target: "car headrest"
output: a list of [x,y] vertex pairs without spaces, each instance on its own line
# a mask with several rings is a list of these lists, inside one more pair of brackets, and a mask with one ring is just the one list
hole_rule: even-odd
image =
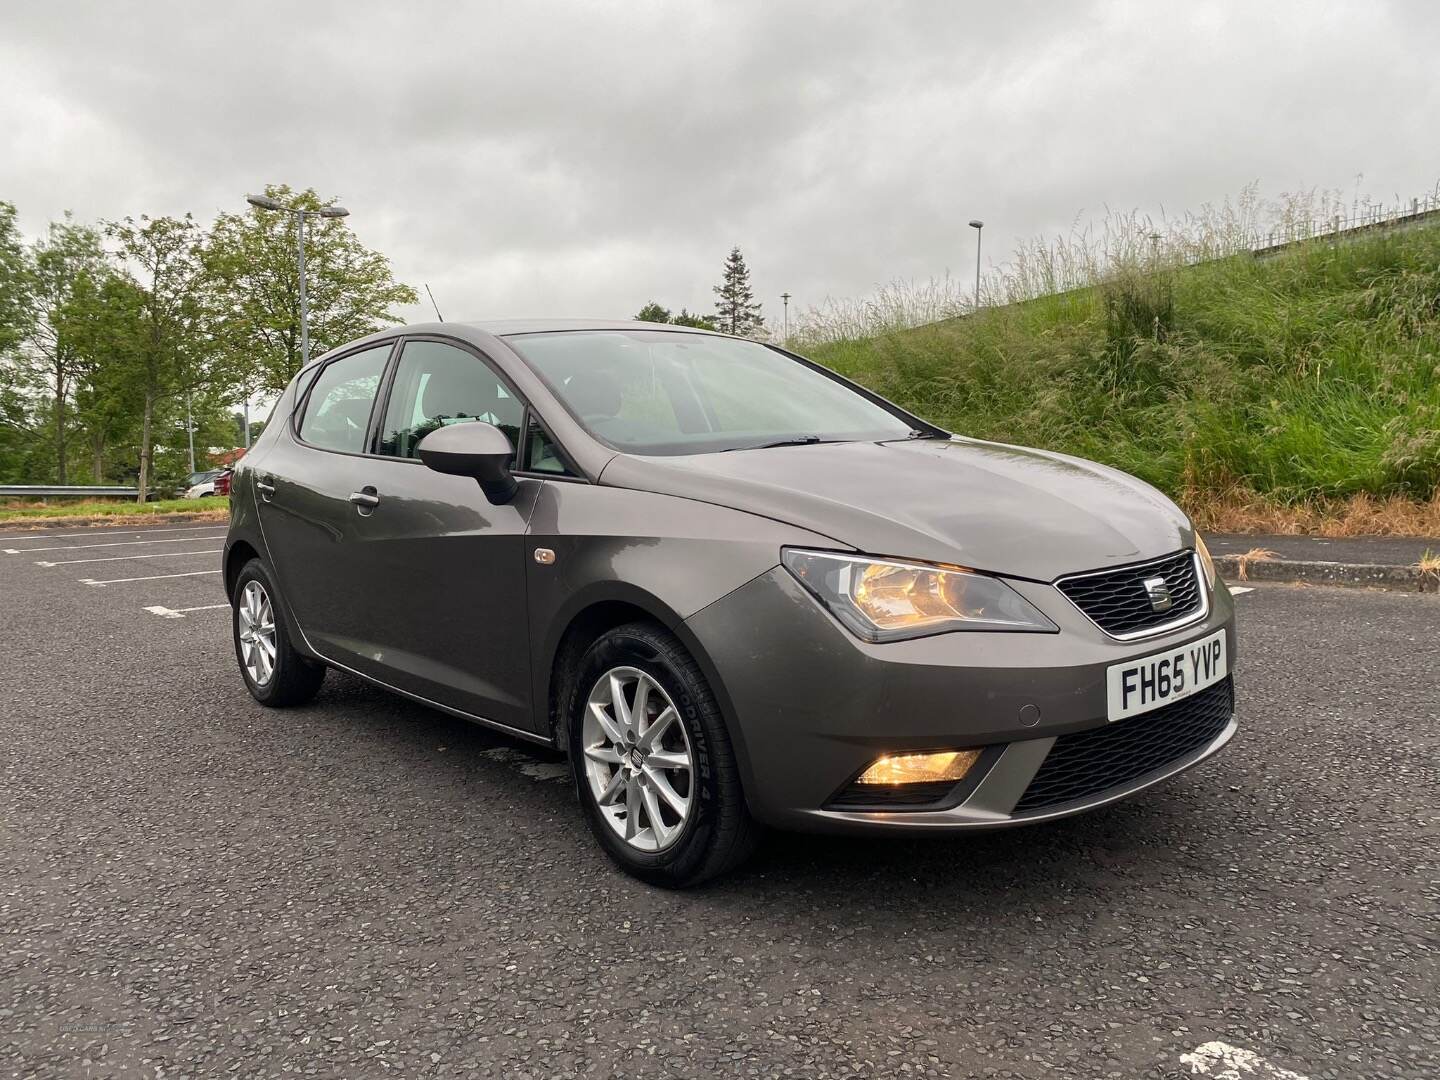
[[590,369],[573,374],[564,384],[564,396],[572,408],[580,417],[590,419],[606,419],[615,417],[620,410],[622,399],[620,384],[614,375],[606,371]]
[[464,367],[440,366],[430,374],[423,391],[421,406],[426,417],[480,417],[496,413],[499,399],[496,380],[472,361]]
[[316,426],[328,431],[335,432],[356,429],[363,432],[367,427],[372,403],[372,399],[368,397],[361,398],[357,397],[332,401],[321,415],[316,418]]

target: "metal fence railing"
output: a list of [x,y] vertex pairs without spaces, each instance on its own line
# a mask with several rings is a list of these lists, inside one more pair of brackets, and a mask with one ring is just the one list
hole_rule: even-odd
[[72,485],[21,485],[0,485],[0,497],[42,497],[46,498],[85,497],[126,497],[135,498],[139,495],[136,487]]
[[1336,214],[1320,220],[1299,220],[1282,223],[1257,240],[1253,247],[1253,254],[1263,257],[1303,241],[1326,238],[1341,239],[1349,235],[1404,227],[1440,217],[1440,195],[1432,195],[1425,198],[1414,198],[1408,203],[1363,205],[1345,214]]

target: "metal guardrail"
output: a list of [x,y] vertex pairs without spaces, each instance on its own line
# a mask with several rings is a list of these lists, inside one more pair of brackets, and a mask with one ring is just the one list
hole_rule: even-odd
[[21,485],[0,485],[0,497],[85,497],[89,496],[108,497],[138,497],[137,487],[70,485]]

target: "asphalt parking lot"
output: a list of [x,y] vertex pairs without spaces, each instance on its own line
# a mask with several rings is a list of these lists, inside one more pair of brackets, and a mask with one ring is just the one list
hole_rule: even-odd
[[1440,597],[1265,584],[1241,597],[1240,735],[1221,757],[1135,800],[1057,825],[948,840],[869,841],[773,836],[741,872],[690,894],[652,890],[613,871],[585,831],[559,759],[333,674],[313,706],[277,713],[253,704],[236,673],[217,563],[223,526],[0,532],[0,739],[0,1065],[12,1077],[344,1076],[1232,1077],[1243,1080],[1440,1076]]

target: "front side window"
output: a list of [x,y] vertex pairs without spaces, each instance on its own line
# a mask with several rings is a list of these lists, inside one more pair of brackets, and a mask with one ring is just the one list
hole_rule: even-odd
[[472,352],[441,342],[411,341],[405,345],[399,361],[381,429],[380,454],[406,458],[417,458],[416,447],[426,434],[450,424],[485,421],[501,429],[514,447],[518,442],[525,407],[491,369]]
[[684,454],[748,448],[781,441],[874,441],[905,438],[913,429],[908,421],[826,375],[756,342],[675,332],[626,330],[622,331],[572,331],[512,336],[506,342],[540,375],[585,428],[610,447],[638,454]]
[[299,430],[300,437],[308,443],[325,449],[354,453],[364,453],[371,409],[391,347],[389,343],[351,354],[330,363],[318,374],[311,389]]

